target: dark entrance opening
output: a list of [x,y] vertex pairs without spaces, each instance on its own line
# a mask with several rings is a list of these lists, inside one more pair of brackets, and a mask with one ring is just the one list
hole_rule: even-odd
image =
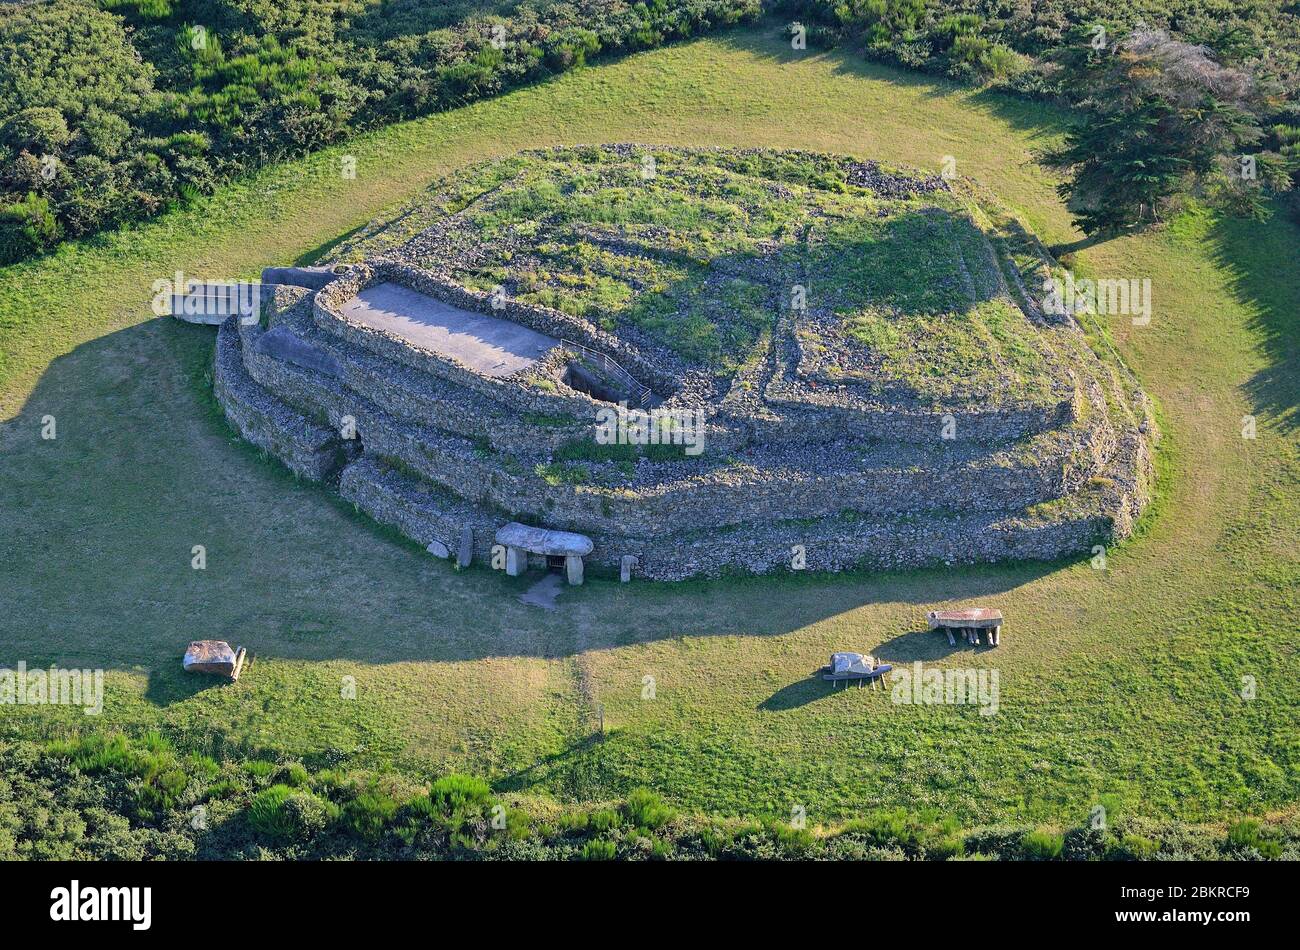
[[603,378],[585,366],[575,362],[569,364],[561,378],[565,384],[598,400],[615,403],[628,399],[626,392],[610,380]]
[[562,555],[546,555],[548,572],[559,573],[563,571],[565,566],[565,557]]

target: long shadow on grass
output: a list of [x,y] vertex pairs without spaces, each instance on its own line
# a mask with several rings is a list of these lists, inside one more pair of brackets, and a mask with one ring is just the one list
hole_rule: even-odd
[[493,789],[498,792],[519,792],[541,787],[554,789],[561,798],[576,800],[599,800],[626,793],[627,789],[606,761],[606,744],[619,741],[617,733],[592,733],[571,743],[559,752],[546,756],[531,765],[503,776],[493,782]]
[[980,89],[934,74],[894,66],[868,60],[858,48],[846,47],[797,51],[792,49],[788,40],[777,37],[774,29],[769,31],[740,30],[713,36],[713,41],[770,62],[791,64],[806,62],[811,58],[831,62],[835,73],[881,82],[912,90],[921,90],[929,98],[950,98],[954,95],[968,94],[968,105],[985,110],[1019,130],[1035,132],[1037,137],[1053,137],[1059,134],[1068,116],[1067,110],[1046,102],[1027,99],[991,89]]
[[[913,630],[892,638],[872,649],[872,654],[880,663],[892,665],[896,669],[903,665],[918,662],[934,662],[957,652],[980,649],[959,641],[957,645],[950,645],[943,631]],[[780,689],[756,706],[759,710],[769,712],[784,711],[800,707],[832,695],[836,688],[853,688],[854,682],[838,685],[822,680],[822,670],[818,669],[807,678],[795,681]],[[859,688],[872,688],[866,683],[859,683]]]
[[[985,602],[1056,569],[1055,565],[1026,564],[874,575],[793,575],[660,584],[595,579],[567,594],[555,611],[538,611],[515,600],[535,577],[511,578],[479,567],[459,573],[355,511],[326,489],[298,480],[236,435],[212,401],[209,378],[213,339],[211,329],[155,319],[88,342],[51,364],[20,413],[0,429],[0,576],[4,576],[5,610],[0,613],[0,661],[103,667],[148,672],[147,699],[162,706],[182,702],[209,686],[178,671],[183,650],[192,639],[223,638],[263,658],[341,664],[330,678],[378,664],[562,657],[656,641],[719,636],[781,636],[876,603],[898,620],[844,633],[831,647],[881,653],[880,644],[915,627],[925,606],[948,602]],[[445,666],[428,676],[477,677],[482,669]],[[57,439],[40,438],[46,415],[57,420]],[[195,569],[195,546],[203,546],[206,564]],[[243,678],[258,689],[257,666]]]
[[176,702],[187,700],[199,694],[226,684],[225,680],[217,676],[206,674],[185,673],[181,666],[181,661],[177,659],[174,669],[154,668],[149,671],[145,696],[148,701],[159,706],[168,706]]
[[1269,221],[1221,218],[1212,226],[1210,238],[1215,264],[1230,279],[1233,292],[1250,313],[1252,325],[1261,335],[1269,365],[1251,378],[1244,387],[1257,411],[1273,416],[1287,435],[1300,428],[1300,258],[1295,251],[1300,245],[1300,230],[1280,207]]

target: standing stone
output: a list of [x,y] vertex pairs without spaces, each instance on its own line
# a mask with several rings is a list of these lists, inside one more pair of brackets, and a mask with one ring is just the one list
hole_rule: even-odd
[[505,569],[508,576],[514,577],[521,576],[527,570],[527,553],[524,549],[513,546],[506,546],[506,562]]
[[468,526],[464,526],[461,531],[457,557],[457,568],[463,568],[467,567],[472,563],[473,545],[473,530]]
[[638,559],[636,556],[626,555],[621,557],[620,562],[620,582],[627,583],[631,580],[632,571],[638,564]]
[[584,566],[583,557],[576,555],[567,555],[565,558],[565,567],[567,580],[569,584],[574,586],[581,585],[583,581]]

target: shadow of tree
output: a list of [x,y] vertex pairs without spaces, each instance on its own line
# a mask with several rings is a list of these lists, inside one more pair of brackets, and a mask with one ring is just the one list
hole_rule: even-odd
[[1272,218],[1264,222],[1245,219],[1217,218],[1209,232],[1214,262],[1229,277],[1233,292],[1250,313],[1250,323],[1260,334],[1268,364],[1244,385],[1255,411],[1272,415],[1284,433],[1291,434],[1300,428],[1300,254],[1300,226],[1288,219],[1279,203]]

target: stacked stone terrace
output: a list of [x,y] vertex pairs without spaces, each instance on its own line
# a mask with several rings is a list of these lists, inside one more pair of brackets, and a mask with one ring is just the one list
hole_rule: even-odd
[[[643,167],[643,148],[613,145],[599,150],[528,153],[503,172],[499,163],[472,170],[467,201],[464,174],[344,249],[353,262],[320,289],[279,286],[257,324],[230,320],[218,331],[216,395],[236,428],[304,478],[324,482],[369,515],[433,550],[454,555],[468,539],[473,562],[491,564],[498,531],[509,522],[584,534],[593,542],[587,565],[613,573],[630,556],[638,576],[661,580],[795,569],[839,571],[1066,557],[1126,535],[1148,496],[1152,425],[1147,402],[1123,366],[1095,354],[1074,318],[1044,315],[1029,292],[1052,264],[1043,249],[981,195],[954,195],[947,184],[831,157],[778,153],[815,162],[869,215],[952,252],[949,266],[920,257],[915,275],[979,305],[965,314],[970,352],[945,365],[942,307],[910,311],[911,299],[890,300],[869,271],[870,308],[817,289],[838,284],[813,266],[831,243],[800,232],[815,215],[722,261],[689,247],[664,250],[650,245],[661,211],[600,227],[531,205],[501,226],[513,185],[535,191],[547,176],[593,189],[641,187],[623,172]],[[568,313],[538,301],[558,298],[535,274],[566,282],[520,248],[556,246],[575,230],[605,250],[599,264],[615,275],[633,273],[633,302],[672,296],[646,277],[649,265],[684,254],[692,271],[691,304],[714,314],[719,337],[731,333],[725,309],[708,310],[708,282],[734,278],[760,304],[739,350],[701,360],[698,351],[674,349],[672,319],[637,320],[641,311]],[[666,185],[688,195],[701,167],[711,194],[761,188],[757,202],[809,200],[765,153],[653,150]],[[596,421],[617,401],[637,402],[648,388],[647,409],[694,409],[706,420],[702,451],[609,452],[595,445]],[[834,191],[826,221],[857,210]],[[804,306],[789,305],[792,270],[808,292]],[[849,247],[849,267],[877,252],[866,244]],[[799,249],[795,262],[783,258],[782,233]],[[908,319],[918,323],[916,342],[904,336]]]

